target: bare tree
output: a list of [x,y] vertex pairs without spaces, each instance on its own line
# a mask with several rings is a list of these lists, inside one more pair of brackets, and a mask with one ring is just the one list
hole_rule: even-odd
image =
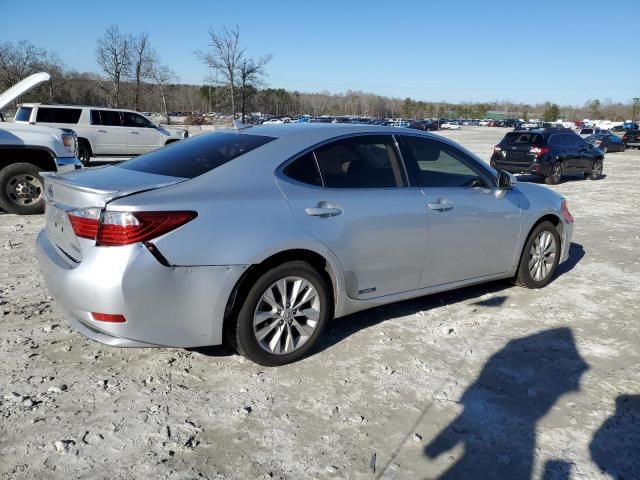
[[241,120],[244,124],[246,112],[246,104],[248,89],[248,87],[252,87],[257,88],[261,81],[261,78],[266,75],[265,67],[272,57],[271,55],[267,55],[256,60],[252,59],[243,58],[240,62],[238,69],[238,75],[240,83],[241,97]]
[[225,27],[221,32],[216,32],[211,27],[209,31],[211,52],[196,52],[200,59],[214,71],[219,73],[226,81],[230,89],[230,95],[232,114],[235,115],[235,92],[237,71],[244,54],[244,50],[239,47],[239,29],[237,25],[230,30]]
[[153,80],[156,86],[161,99],[163,111],[168,125],[170,122],[167,104],[168,91],[171,84],[177,82],[177,76],[173,70],[166,65],[161,64],[159,58],[155,52],[152,52],[151,57],[151,61],[150,76]]
[[131,47],[132,65],[132,75],[134,83],[134,109],[139,112],[141,100],[140,96],[144,81],[150,79],[153,66],[153,55],[147,33],[143,33],[134,39]]
[[131,70],[131,49],[132,41],[131,37],[121,34],[117,25],[112,25],[106,31],[103,37],[97,41],[97,48],[96,52],[97,62],[112,83],[112,105],[119,108],[121,99],[120,94],[120,89],[122,81],[128,76]]

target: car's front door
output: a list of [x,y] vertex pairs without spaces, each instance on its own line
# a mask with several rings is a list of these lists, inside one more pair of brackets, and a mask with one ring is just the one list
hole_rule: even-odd
[[591,170],[593,162],[599,153],[599,152],[582,138],[580,136],[571,134],[572,135],[566,135],[570,138],[575,150],[575,171],[587,171]]
[[295,218],[310,234],[324,244],[339,260],[345,276],[348,297],[358,299],[373,298],[417,289],[425,256],[427,239],[427,219],[424,196],[420,189],[407,187],[406,172],[400,160],[394,138],[389,135],[365,135],[340,139],[322,146],[296,159],[279,173],[278,182],[290,205]]
[[465,152],[447,143],[429,138],[406,135],[401,138],[402,154],[415,183],[422,188],[425,196],[424,206],[429,218],[427,255],[420,284],[422,288],[462,281],[509,271],[515,262],[521,231],[521,195],[515,190],[503,191],[497,190],[491,171]]
[[159,147],[159,135],[152,123],[140,114],[126,111],[122,112],[123,124],[126,130],[128,150],[130,154],[141,154],[146,153]]

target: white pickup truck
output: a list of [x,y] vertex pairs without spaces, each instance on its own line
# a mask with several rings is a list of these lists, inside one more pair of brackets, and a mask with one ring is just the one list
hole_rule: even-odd
[[[0,210],[17,214],[35,214],[43,212],[43,181],[41,173],[46,171],[55,172],[63,172],[82,168],[81,162],[76,158],[77,150],[77,139],[74,131],[58,128],[44,127],[5,122],[0,122]],[[23,80],[0,95],[0,112],[13,101],[33,88],[49,80],[50,76],[42,71]]]

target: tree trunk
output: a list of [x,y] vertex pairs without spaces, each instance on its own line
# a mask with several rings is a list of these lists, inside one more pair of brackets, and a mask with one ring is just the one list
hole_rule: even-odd
[[164,87],[160,86],[160,91],[163,104],[163,107],[167,125],[171,124],[170,123],[170,118],[168,112],[166,98],[164,91]]
[[244,125],[245,119],[245,107],[246,89],[246,85],[244,81],[243,81],[242,85],[241,96],[241,121]]

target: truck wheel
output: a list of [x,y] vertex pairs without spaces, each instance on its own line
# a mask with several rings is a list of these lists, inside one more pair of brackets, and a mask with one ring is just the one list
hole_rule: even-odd
[[44,194],[44,182],[40,174],[41,169],[30,163],[13,163],[0,170],[0,208],[10,213],[21,215],[42,214],[44,210],[43,192]]
[[91,152],[89,146],[83,141],[79,141],[78,146],[78,158],[84,166],[88,166],[90,162],[91,156]]

